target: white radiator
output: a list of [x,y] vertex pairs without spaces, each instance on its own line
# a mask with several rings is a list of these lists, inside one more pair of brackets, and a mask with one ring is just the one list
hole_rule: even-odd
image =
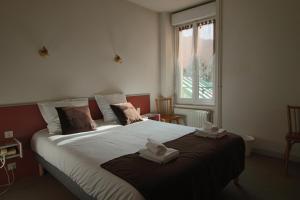
[[174,113],[177,114],[184,115],[186,119],[186,125],[189,126],[200,128],[203,127],[203,123],[206,121],[211,121],[211,111],[201,110],[188,109],[180,108],[174,108]]

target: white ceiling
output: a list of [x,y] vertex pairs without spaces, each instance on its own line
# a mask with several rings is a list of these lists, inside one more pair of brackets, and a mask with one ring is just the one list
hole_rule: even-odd
[[127,0],[133,3],[137,4],[141,6],[157,12],[172,12],[179,11],[183,9],[197,5],[207,1],[209,0]]

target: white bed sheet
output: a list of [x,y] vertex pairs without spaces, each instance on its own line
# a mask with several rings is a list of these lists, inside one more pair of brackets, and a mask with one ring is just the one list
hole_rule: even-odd
[[122,179],[112,174],[99,166],[108,161],[121,156],[137,152],[139,149],[144,148],[147,138],[151,138],[163,143],[183,136],[195,130],[195,128],[172,124],[159,122],[151,120],[145,120],[143,121],[125,126],[121,126],[116,124],[106,124],[101,126],[95,131],[80,133],[69,135],[49,135],[47,130],[42,130],[33,135],[32,142],[32,149],[47,161],[64,173],[80,186],[86,193],[97,199],[101,199],[118,200],[122,199],[133,200],[141,200],[145,198],[132,186]]

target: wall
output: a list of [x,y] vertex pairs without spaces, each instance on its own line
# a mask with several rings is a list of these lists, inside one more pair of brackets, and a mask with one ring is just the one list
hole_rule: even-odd
[[[158,14],[123,0],[91,0],[87,1],[77,0],[42,0],[28,0],[24,1],[12,0],[1,0],[0,5],[0,91],[1,95],[0,105],[31,102],[69,97],[91,96],[97,92],[118,90],[128,94],[151,93],[152,101],[159,94],[159,18]],[[43,45],[47,46],[50,55],[46,60],[38,55],[38,50]],[[113,63],[114,49],[124,60],[123,64]]]
[[[231,131],[242,134],[249,134],[255,136],[257,140],[254,147],[259,151],[267,153],[280,155],[283,153],[285,145],[285,135],[287,131],[287,123],[286,104],[300,105],[300,95],[299,78],[300,70],[299,66],[300,26],[300,14],[299,12],[300,2],[296,0],[290,0],[286,1],[278,0],[256,0],[252,1],[246,0],[224,0],[222,12],[223,18],[223,43],[222,80],[223,88],[222,113],[223,126]],[[300,157],[300,147],[293,148],[293,155]]]

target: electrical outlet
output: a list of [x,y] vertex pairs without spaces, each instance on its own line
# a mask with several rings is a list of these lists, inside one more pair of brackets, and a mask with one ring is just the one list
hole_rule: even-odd
[[13,138],[13,131],[5,131],[4,134],[4,138]]
[[10,163],[8,163],[7,166],[7,168],[9,171],[17,169],[16,168],[16,163],[14,162]]

